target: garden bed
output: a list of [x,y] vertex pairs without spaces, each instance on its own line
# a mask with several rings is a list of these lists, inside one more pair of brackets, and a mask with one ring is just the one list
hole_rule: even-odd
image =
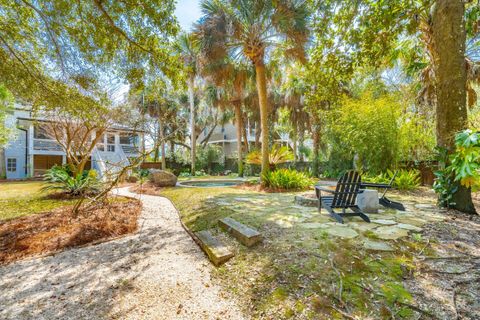
[[68,248],[106,240],[137,231],[137,222],[142,206],[138,200],[117,197],[110,199],[110,205],[100,206],[93,209],[86,215],[72,216],[71,206],[61,207],[39,214],[27,216],[0,222],[0,264],[9,263],[26,257],[53,253]]

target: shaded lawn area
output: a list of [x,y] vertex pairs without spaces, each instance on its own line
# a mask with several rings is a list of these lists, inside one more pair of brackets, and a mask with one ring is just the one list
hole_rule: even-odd
[[[415,270],[413,259],[418,254],[432,254],[429,244],[420,234],[414,233],[400,239],[386,241],[392,251],[372,251],[365,248],[364,241],[381,242],[375,233],[367,229],[361,230],[365,224],[356,218],[350,219],[350,226],[356,225],[359,236],[354,238],[334,236],[331,231],[345,232],[345,228],[336,224],[325,214],[319,215],[315,208],[301,208],[293,204],[293,194],[270,194],[254,192],[237,188],[170,188],[161,191],[161,195],[170,198],[179,210],[183,221],[192,231],[211,229],[237,253],[228,263],[216,269],[215,276],[232,295],[241,300],[245,312],[255,318],[280,319],[342,319],[352,317],[381,319],[396,318],[416,318],[421,312],[423,316],[430,314],[429,309],[419,312],[414,310],[417,303],[403,284],[403,280],[411,276]],[[217,220],[227,215],[260,231],[264,237],[263,243],[253,248],[245,248],[217,228]],[[381,214],[371,217],[386,220],[398,214],[395,210],[386,210]]]
[[53,199],[48,197],[48,193],[40,191],[44,185],[44,183],[40,181],[28,181],[24,182],[4,182],[0,183],[0,221],[11,219],[27,215],[40,213],[44,212],[67,205],[73,204],[75,200],[67,199]]

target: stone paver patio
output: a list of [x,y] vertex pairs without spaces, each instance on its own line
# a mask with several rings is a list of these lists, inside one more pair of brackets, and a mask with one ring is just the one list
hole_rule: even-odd
[[382,207],[377,214],[368,214],[372,222],[368,224],[358,217],[346,218],[344,224],[336,223],[324,210],[320,213],[317,208],[298,205],[293,203],[294,193],[278,193],[276,194],[258,194],[241,197],[237,195],[224,195],[206,200],[209,202],[230,209],[243,216],[248,220],[248,216],[262,223],[272,223],[280,228],[293,228],[299,231],[316,229],[321,233],[331,236],[346,239],[357,239],[362,242],[365,248],[369,250],[386,251],[392,250],[388,242],[405,237],[412,233],[420,232],[426,223],[445,220],[444,216],[436,213],[440,210],[432,203],[424,203],[398,200],[402,201],[406,208],[406,212]]

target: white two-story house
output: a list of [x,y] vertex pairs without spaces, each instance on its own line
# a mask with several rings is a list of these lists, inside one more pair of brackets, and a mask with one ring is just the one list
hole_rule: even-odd
[[[16,108],[12,114],[7,115],[6,122],[7,127],[12,128],[14,132],[12,140],[7,145],[4,150],[4,156],[6,176],[7,179],[21,179],[43,175],[45,171],[55,165],[60,165],[66,163],[66,156],[59,144],[53,139],[45,134],[44,124],[45,120],[33,117],[31,111],[25,108]],[[101,176],[107,171],[112,164],[127,163],[129,159],[137,156],[143,145],[143,133],[120,125],[114,125],[103,136],[92,152],[91,159],[87,165],[87,169],[91,168],[97,170]]]

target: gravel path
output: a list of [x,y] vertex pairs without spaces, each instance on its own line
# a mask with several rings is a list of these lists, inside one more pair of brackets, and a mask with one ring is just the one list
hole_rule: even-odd
[[[212,283],[210,279],[211,265],[198,247],[180,225],[176,210],[169,200],[161,197],[142,195],[143,211],[139,222],[140,228],[136,234],[101,244],[68,250],[52,256],[21,261],[0,267],[0,319],[180,319],[245,319],[234,302],[223,295],[220,288]],[[134,196],[125,189],[119,189],[120,194]]]

